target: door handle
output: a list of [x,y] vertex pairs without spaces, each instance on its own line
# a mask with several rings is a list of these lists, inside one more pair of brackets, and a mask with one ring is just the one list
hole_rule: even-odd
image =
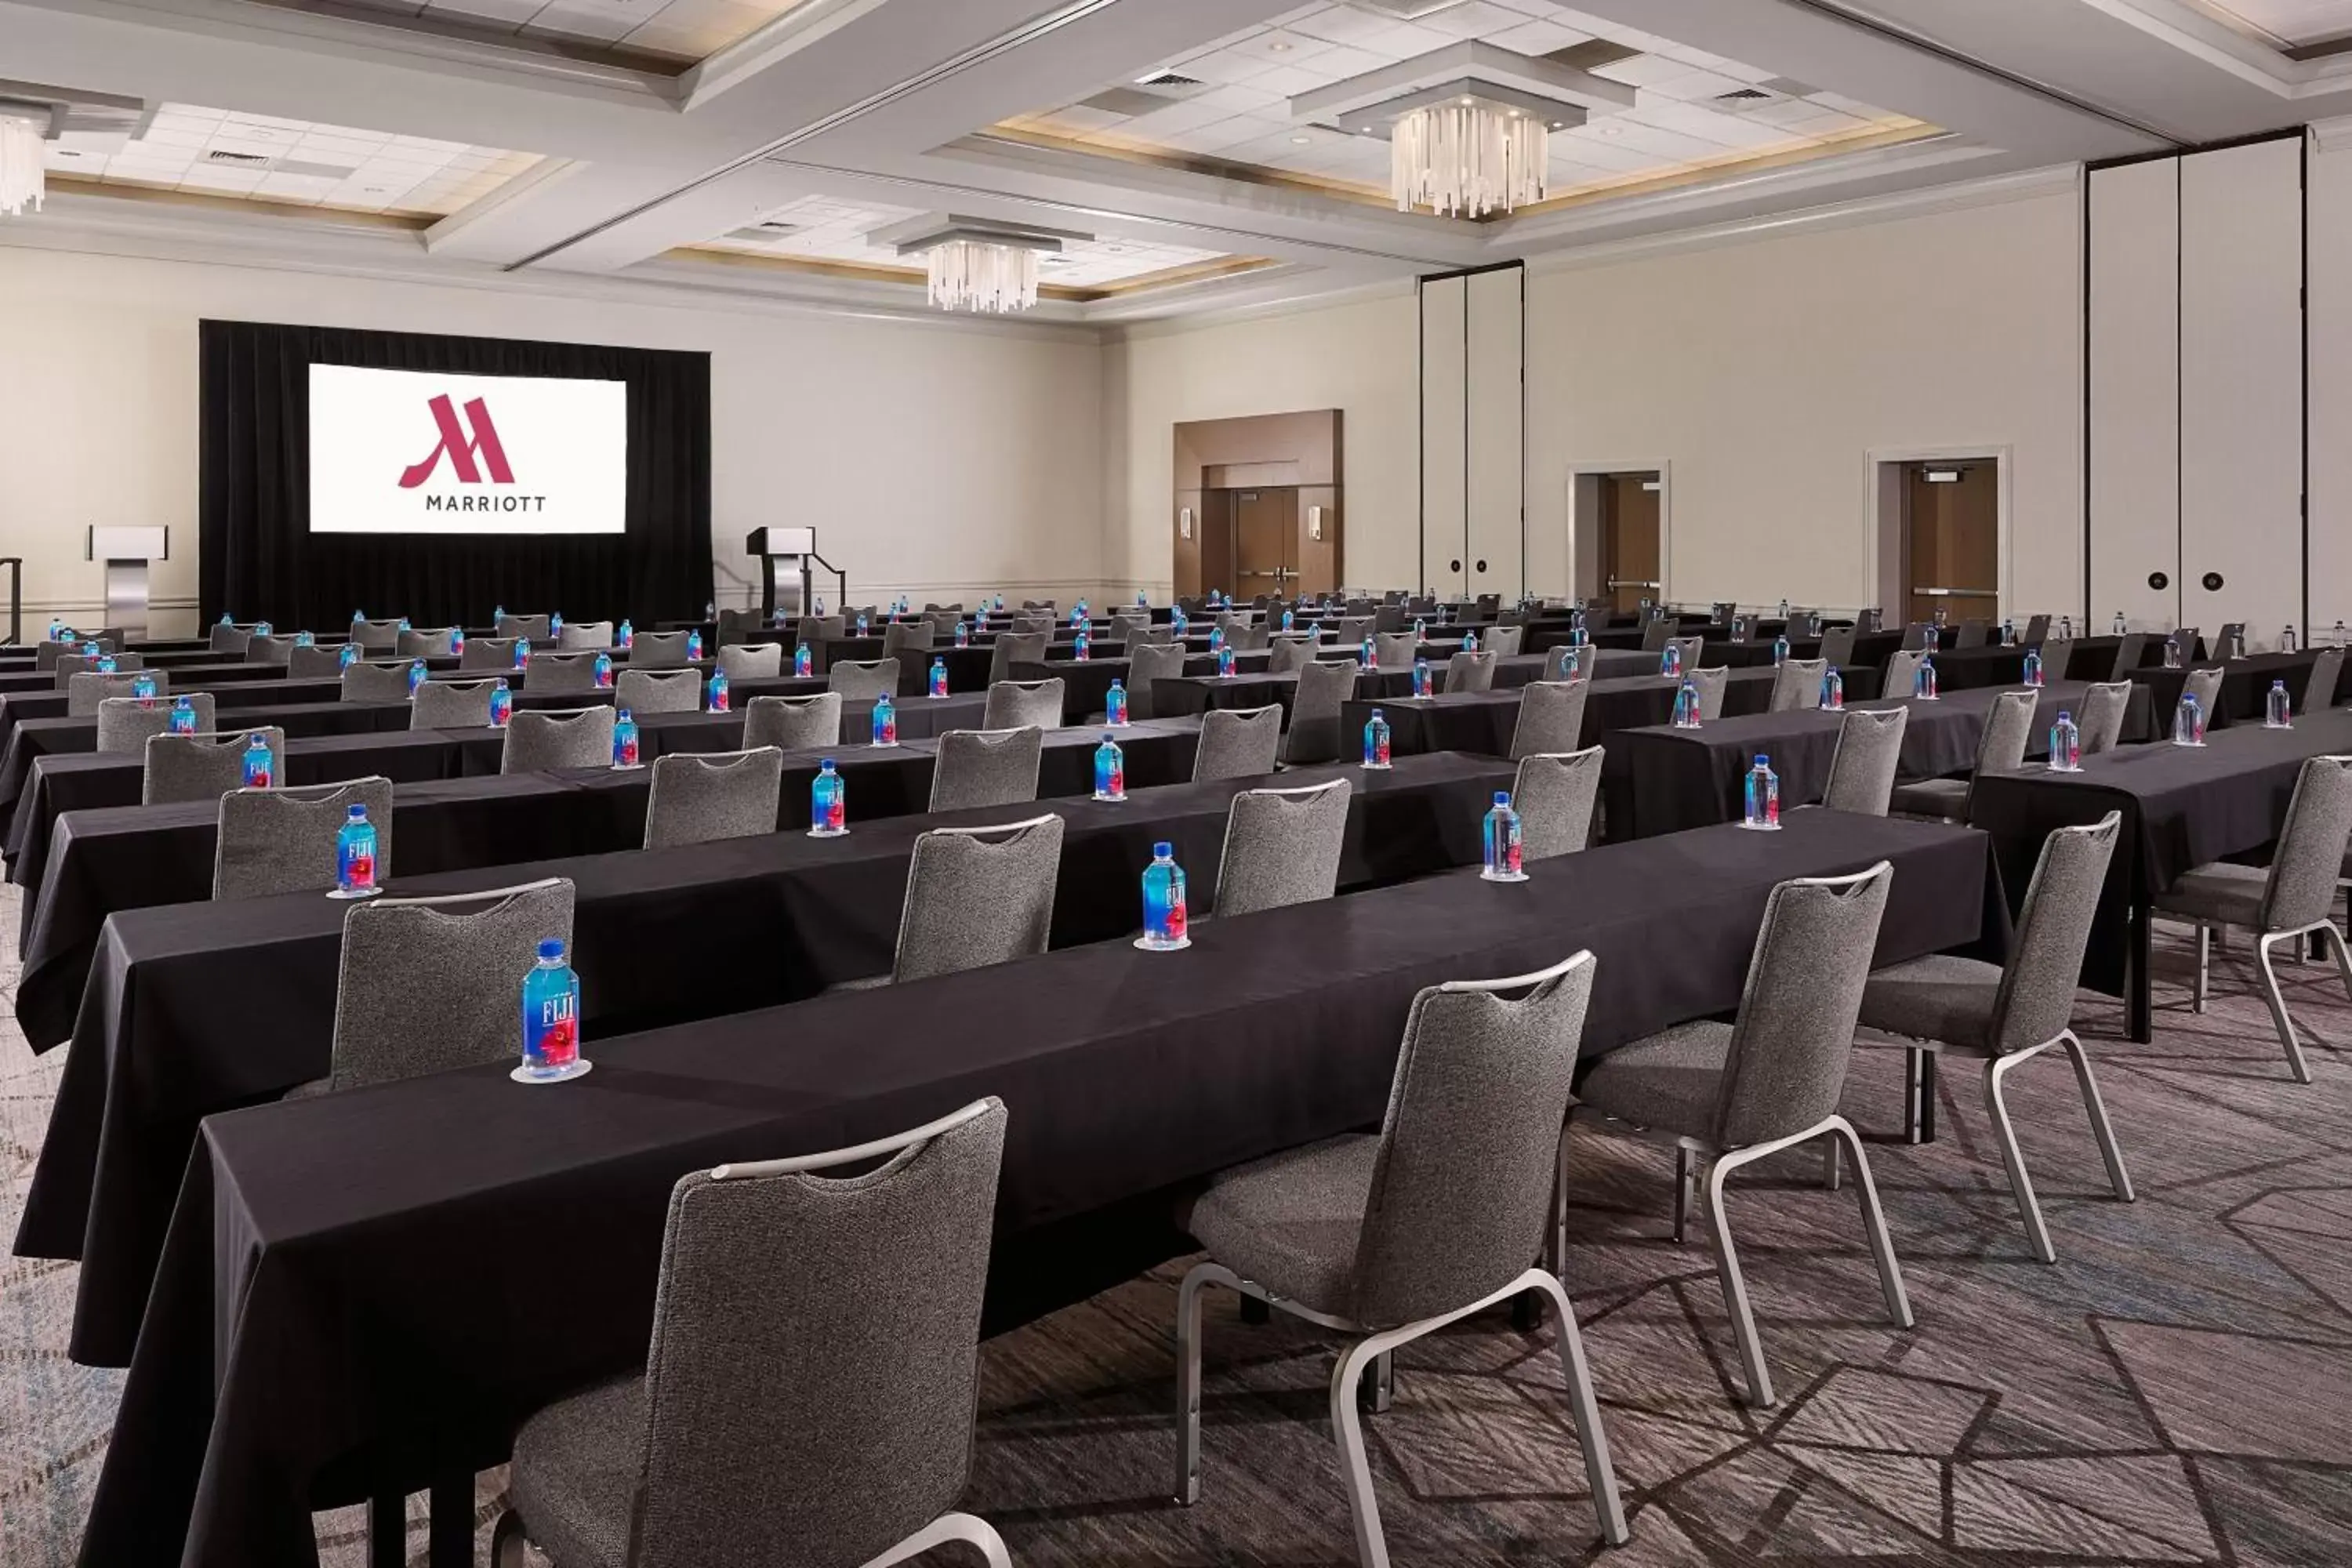
[[1611,588],[1633,587],[1641,588],[1658,589],[1663,585],[1656,581],[1609,579],[1606,585]]

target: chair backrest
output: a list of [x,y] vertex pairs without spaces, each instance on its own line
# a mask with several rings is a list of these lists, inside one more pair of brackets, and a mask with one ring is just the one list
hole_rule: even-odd
[[1668,644],[1679,651],[1679,668],[1685,676],[1700,668],[1705,645],[1702,637],[1675,637],[1668,639]]
[[1013,632],[1018,635],[1043,636],[1049,638],[1057,627],[1054,616],[1047,615],[1023,615],[1014,616],[1013,622]]
[[1889,656],[1884,669],[1881,695],[1887,700],[1908,699],[1914,695],[1919,668],[1927,660],[1923,651],[1899,650]]
[[656,758],[652,765],[644,847],[648,849],[767,835],[777,831],[783,754],[775,747],[759,747],[739,752],[707,753],[668,753]]
[[[556,637],[557,647],[563,651],[609,649],[614,646],[614,625],[608,621],[567,622]],[[634,640],[641,643],[658,637],[675,637],[682,648],[686,633],[661,634],[649,632],[636,637]]]
[[1153,683],[1160,679],[1181,676],[1189,652],[1183,647],[1172,644],[1160,646],[1146,645],[1132,647],[1129,651],[1129,668],[1124,683],[1129,698],[1130,719],[1140,720],[1154,717],[1151,694]]
[[2086,690],[2078,729],[2082,752],[2087,756],[2113,749],[2119,743],[2133,683],[2127,680],[2091,684]]
[[2022,765],[2037,715],[2039,694],[2031,689],[2000,692],[1993,700],[1981,732],[1975,764],[1975,773],[2014,771]]
[[717,668],[731,681],[751,679],[779,678],[782,675],[785,648],[781,643],[743,643],[722,646],[717,652]]
[[1963,619],[1953,646],[1959,649],[1980,647],[1989,645],[1990,628],[1989,622],[1981,618]]
[[298,645],[292,634],[255,635],[248,638],[244,661],[248,663],[270,665],[283,668],[290,666],[291,654]]
[[1066,692],[1066,682],[1058,676],[1033,681],[1003,681],[991,684],[984,704],[982,728],[992,731],[1031,726],[1042,730],[1056,729],[1062,724]]
[[[56,689],[67,689],[71,676],[79,673],[98,673],[98,656],[68,651],[57,655],[50,667]],[[117,674],[137,672],[144,668],[143,655],[110,649],[114,655]]]
[[356,662],[341,668],[339,694],[341,701],[383,703],[407,701],[409,695],[409,681],[412,660],[404,659],[396,662]]
[[904,662],[911,658],[919,661],[929,653],[933,645],[932,627],[928,620],[913,620],[886,624],[883,634],[883,652],[886,657],[899,658]]
[[518,616],[509,615],[497,617],[494,627],[497,637],[502,639],[526,637],[543,646],[551,637],[549,614]]
[[1022,822],[984,827],[935,828],[915,840],[893,969],[893,980],[901,983],[1000,963],[1045,952],[1048,944],[1064,829],[1062,818],[1050,814]]
[[286,666],[288,678],[301,679],[332,679],[341,675],[341,646],[311,645],[296,645],[289,649]]
[[599,706],[572,710],[517,710],[510,717],[501,752],[501,773],[512,773],[565,768],[610,765],[616,709]]
[[940,737],[929,806],[931,812],[1029,803],[1037,800],[1042,757],[1043,729],[1025,726],[996,730],[948,731]]
[[2132,670],[2140,668],[2144,660],[2147,635],[2140,633],[2128,633],[2120,638],[2114,665],[2109,679],[2116,681],[2126,680]]
[[401,627],[398,617],[379,620],[354,620],[349,626],[349,638],[360,646],[363,653],[391,654],[396,652]]
[[[152,700],[125,697],[110,697],[100,700],[96,711],[96,749],[99,752],[142,754],[147,737],[168,731],[176,700],[165,698]],[[210,692],[186,694],[198,732],[215,729],[215,699]]]
[[1858,631],[1853,626],[1830,628],[1823,633],[1821,640],[1820,656],[1826,665],[1843,668],[1853,663]]
[[990,670],[990,685],[1010,678],[1010,667],[1016,662],[1044,662],[1050,632],[1046,630],[1017,630],[998,635],[992,649]]
[[1234,627],[1227,636],[1228,644],[1237,652],[1268,650],[1271,645],[1272,628],[1263,621],[1255,624]]
[[2099,823],[2055,829],[2046,837],[2029,884],[1991,1016],[1989,1047],[2003,1053],[2030,1048],[2055,1037],[2071,1021],[2082,965],[2104,883],[2119,833],[2121,814],[2111,810]]
[[1497,657],[1515,657],[1520,653],[1525,637],[1525,626],[1506,625],[1495,626],[1482,642],[1483,650],[1494,652]]
[[1721,718],[1730,672],[1727,667],[1692,668],[1686,667],[1683,679],[1685,683],[1694,688],[1698,697],[1700,719],[1710,721]]
[[2187,665],[2196,658],[2200,637],[2200,629],[2193,626],[2177,627],[2165,640],[2171,645],[2179,664]]
[[212,897],[215,900],[333,888],[338,875],[337,840],[352,805],[364,805],[376,833],[375,872],[379,882],[391,877],[394,786],[387,777],[371,776],[340,783],[285,789],[232,789],[219,796]]
[[885,695],[897,695],[900,675],[900,660],[894,657],[868,661],[847,660],[830,663],[827,672],[827,689],[849,700],[874,700]]
[[1598,654],[1597,645],[1587,643],[1580,646],[1559,646],[1549,651],[1543,678],[1546,681],[1567,681],[1572,679],[1588,679],[1591,678]]
[[1829,661],[1825,658],[1801,659],[1790,658],[1783,660],[1777,669],[1767,711],[1779,712],[1800,710],[1815,706]]
[[597,689],[595,660],[600,650],[583,650],[569,652],[532,652],[522,678],[524,688],[535,693],[563,695],[589,693]]
[[2074,639],[2059,638],[2046,638],[2035,646],[2042,658],[2044,680],[2066,679],[2073,658]]
[[766,630],[766,626],[761,613],[755,609],[720,608],[718,613],[715,628],[716,637],[720,647],[747,641]]
[[2022,644],[2029,647],[2037,647],[2046,639],[2052,618],[2044,613],[2029,616],[2021,639]]
[[1884,816],[1887,814],[1909,710],[1899,707],[1888,709],[1848,708],[1843,716],[1824,788],[1823,805],[1832,809]]
[[1270,674],[1294,673],[1307,665],[1318,662],[1317,654],[1318,643],[1316,638],[1303,632],[1276,635],[1272,637],[1267,669]]
[[701,710],[703,677],[697,668],[686,668],[656,670],[633,668],[623,670],[615,680],[615,706],[631,710],[633,713],[694,712]]
[[1590,683],[1583,681],[1544,680],[1523,687],[1508,755],[1514,761],[1539,754],[1558,754],[1576,752],[1580,746],[1583,720]]
[[1400,600],[1381,604],[1373,612],[1375,637],[1405,629],[1409,617],[1407,610]]
[[688,640],[694,634],[688,630],[667,632],[633,632],[631,646],[623,656],[625,665],[639,670],[683,668],[688,665]]
[[804,618],[801,624],[799,635],[807,640],[839,640],[847,634],[848,618],[845,616],[821,616]]
[[[1007,1112],[991,1098],[915,1131],[860,1147],[782,1161],[728,1165],[681,1179],[670,1198],[646,1379],[646,1426],[638,1489],[633,1568],[700,1568],[749,1556],[769,1563],[856,1563],[872,1561],[954,1506],[969,1480],[978,1378],[978,1339]],[[883,1165],[840,1180],[821,1172],[887,1159]]]
[[1906,625],[1900,646],[1900,651],[1921,651],[1927,648],[1928,636],[1934,625],[1928,622],[1912,622]]
[[94,717],[104,700],[135,696],[135,685],[144,677],[152,681],[158,700],[168,700],[170,684],[166,671],[140,671],[110,673],[76,672],[66,679],[67,711],[69,717]]
[[1660,618],[1653,618],[1644,624],[1642,646],[1643,651],[1662,652],[1678,628],[1677,624]]
[[243,758],[254,733],[263,734],[272,753],[272,778],[284,779],[285,736],[281,729],[267,726],[192,735],[155,734],[146,740],[143,754],[142,804],[152,805],[213,799],[244,785]]
[[1352,648],[1361,644],[1362,639],[1371,632],[1373,617],[1368,613],[1360,615],[1350,614],[1342,616],[1338,622],[1336,635],[1339,644]]
[[1404,1028],[1355,1254],[1350,1319],[1374,1330],[1442,1315],[1496,1291],[1526,1270],[1542,1230],[1596,966],[1591,952],[1533,974],[1485,982],[1453,982],[1422,990],[1413,1000]]
[[570,945],[576,889],[569,879],[553,878],[513,887],[427,899],[384,898],[353,905],[345,914],[331,1046],[331,1089],[338,1090],[517,1058],[520,1051],[520,1000],[523,980],[536,965],[538,943],[551,937]]
[[2176,702],[2176,716],[2181,703],[2194,698],[2201,713],[2210,721],[2213,714],[2224,670],[2220,665],[2188,670],[2184,679],[2180,697]]
[[483,728],[489,726],[497,677],[465,680],[427,680],[410,701],[409,728],[413,730]]
[[211,651],[231,653],[242,657],[252,633],[250,628],[226,624],[215,624],[208,628],[208,647]]
[[1352,790],[1349,780],[1342,777],[1310,786],[1245,790],[1235,795],[1230,806],[1215,896],[1215,914],[1223,918],[1330,898],[1335,893]]
[[1213,710],[1203,716],[1192,777],[1195,783],[1224,778],[1258,776],[1274,773],[1277,766],[1283,714],[1277,704],[1249,710]]
[[1417,640],[1411,629],[1375,632],[1375,655],[1377,668],[1383,669],[1410,669],[1417,658]]
[[1292,765],[1334,761],[1341,755],[1340,718],[1344,702],[1353,694],[1359,671],[1355,662],[1312,660],[1298,670],[1288,730],[1284,744],[1283,760]]
[[2352,756],[2333,755],[2310,758],[2304,763],[2282,826],[2261,907],[2263,930],[2272,931],[2305,928],[2329,919],[2348,843],[2352,838]]
[[395,651],[403,657],[453,657],[455,652],[455,640],[459,629],[456,626],[435,629],[418,630],[415,629],[400,632],[395,643]]
[[1176,642],[1175,627],[1168,624],[1137,625],[1131,630],[1127,641],[1127,650],[1130,655],[1138,647],[1150,645],[1171,646]]
[[2328,647],[2315,658],[2306,687],[2301,711],[2306,714],[2324,711],[2334,705],[2345,658],[2345,649],[2340,647]]
[[519,639],[513,637],[472,637],[458,657],[460,671],[488,670],[509,671],[513,668],[515,649]]
[[1523,860],[1532,860],[1580,851],[1588,847],[1604,760],[1603,748],[1598,745],[1580,751],[1520,756],[1511,799],[1521,822]]
[[753,698],[745,709],[744,745],[748,748],[772,746],[785,751],[814,750],[840,745],[843,700],[839,692],[829,691],[803,696],[762,696]]
[[1444,691],[1447,694],[1486,691],[1492,689],[1496,656],[1492,652],[1483,648],[1476,651],[1457,651],[1449,658],[1444,674]]
[[1798,1134],[1834,1114],[1846,1074],[1859,1009],[1894,870],[1883,860],[1865,872],[1846,876],[1780,882],[1769,896],[1720,1080],[1713,1137],[1719,1147],[1737,1148]]

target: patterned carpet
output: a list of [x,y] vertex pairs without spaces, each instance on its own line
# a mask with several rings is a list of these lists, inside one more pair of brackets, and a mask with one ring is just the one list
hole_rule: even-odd
[[[1909,1333],[1885,1324],[1851,1194],[1822,1191],[1816,1157],[1789,1155],[1734,1180],[1732,1210],[1781,1405],[1759,1414],[1733,1402],[1738,1363],[1707,1252],[1663,1240],[1670,1192],[1664,1156],[1605,1138],[1581,1143],[1570,1277],[1635,1537],[1626,1549],[1600,1552],[1549,1331],[1522,1334],[1493,1314],[1401,1353],[1393,1411],[1368,1423],[1390,1549],[1399,1564],[1604,1561],[1620,1568],[1838,1563],[1854,1568],[2121,1568],[2159,1564],[2312,1565],[2352,1563],[2352,1012],[2328,966],[2290,968],[2291,1002],[2312,1046],[2316,1084],[2290,1082],[2240,941],[2216,965],[2224,994],[2204,1017],[2187,1011],[2187,943],[2161,938],[2158,1043],[2121,1045],[2116,1008],[2087,998],[2080,1013],[2141,1200],[2112,1202],[2068,1070],[2054,1056],[2011,1075],[2010,1099],[2062,1262],[2032,1263],[1988,1134],[1976,1073],[1946,1076],[1943,1141],[1929,1148],[1877,1143],[1873,1157],[1919,1322]],[[1231,1297],[1211,1294],[1202,1502],[1171,1506],[1174,1264],[988,1344],[972,1508],[998,1523],[1023,1565],[1349,1564],[1356,1558],[1324,1413],[1329,1342],[1303,1324],[1242,1325]],[[104,1447],[119,1380],[63,1358],[73,1268],[0,1259],[0,1564],[33,1568],[69,1563]],[[58,1075],[0,1018],[0,1226],[12,1233]],[[1899,1055],[1863,1053],[1845,1105],[1867,1136],[1896,1124]],[[357,1568],[362,1555],[356,1511],[320,1516],[325,1562]],[[15,889],[0,891],[0,998],[14,990]],[[503,1478],[488,1473],[478,1494],[486,1527]]]

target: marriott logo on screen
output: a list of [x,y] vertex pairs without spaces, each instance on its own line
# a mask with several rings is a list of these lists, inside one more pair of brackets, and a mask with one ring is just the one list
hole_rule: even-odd
[[[458,485],[481,485],[486,469],[489,484],[513,486],[517,481],[485,399],[477,397],[465,403],[463,424],[450,397],[445,394],[431,397],[427,405],[439,437],[436,446],[421,460],[410,466],[400,475],[399,489],[415,490],[431,479],[446,456]],[[486,512],[544,511],[545,495],[436,491],[427,491],[423,498],[425,511]]]

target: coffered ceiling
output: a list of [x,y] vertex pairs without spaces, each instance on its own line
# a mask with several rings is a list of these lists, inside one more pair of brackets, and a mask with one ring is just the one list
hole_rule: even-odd
[[[1032,321],[1080,326],[1265,305],[1406,281],[1420,274],[1698,230],[1791,221],[1855,202],[2266,131],[2352,112],[2352,57],[2329,46],[2352,29],[2352,0],[0,0],[0,98],[136,104],[132,133],[68,135],[52,148],[48,209],[0,223],[0,244],[271,255],[309,265],[520,284],[927,313],[919,260],[874,231],[935,219],[1066,235]],[[1388,195],[1386,129],[1331,109],[1333,94],[1468,51],[1528,79],[1584,81],[1551,132],[1545,199],[1477,221],[1398,210]]]

